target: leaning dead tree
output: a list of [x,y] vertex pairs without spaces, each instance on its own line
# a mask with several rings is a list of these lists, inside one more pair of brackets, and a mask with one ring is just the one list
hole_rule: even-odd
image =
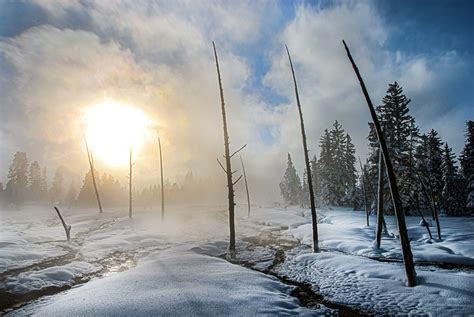
[[132,176],[133,170],[132,165],[132,146],[130,146],[129,163],[129,218],[132,218]]
[[242,156],[240,156],[240,159],[243,172],[245,186],[246,192],[247,201],[248,211],[248,217],[250,217],[250,213],[251,209],[250,204],[250,199],[248,185],[245,168],[242,158]]
[[395,212],[397,220],[405,269],[407,278],[408,286],[412,287],[416,285],[416,275],[407,229],[401,201],[396,181],[396,177],[390,158],[387,145],[377,116],[364,82],[348,48],[344,40],[343,39],[343,44],[358,80],[367,103],[373,121],[377,136],[382,152],[385,165]]
[[229,245],[229,251],[231,258],[235,253],[235,217],[234,213],[235,209],[234,190],[234,185],[242,178],[242,174],[236,181],[233,181],[233,174],[238,171],[232,171],[231,164],[231,158],[245,147],[246,145],[243,146],[231,154],[230,155],[229,142],[229,136],[228,132],[226,114],[224,96],[222,83],[218,60],[215,44],[213,41],[213,46],[215,59],[217,72],[221,104],[221,109],[223,122],[224,144],[224,148],[225,152],[224,156],[225,160],[225,168],[220,162],[218,158],[217,161],[223,170],[226,174],[228,191],[229,219],[230,238]]
[[55,211],[56,211],[58,216],[60,219],[65,231],[67,239],[67,242],[70,242],[70,237],[71,225],[67,225],[61,214],[59,210],[55,205],[54,207]]
[[364,168],[361,162],[360,157],[358,157],[359,162],[361,170],[362,178],[362,185],[364,201],[364,205],[366,213],[366,225],[368,226],[370,225],[369,220],[370,209],[369,209],[367,197],[366,175],[365,170],[365,166]]
[[376,241],[376,247],[380,249],[381,242],[382,230],[384,218],[383,214],[384,204],[383,190],[384,186],[384,164],[382,152],[383,151],[379,150],[379,160],[378,165],[379,169],[378,182],[378,186],[377,209],[377,214],[376,235],[375,233]]
[[299,113],[301,131],[305,162],[306,167],[307,181],[309,190],[312,221],[313,245],[313,251],[318,253],[319,249],[318,242],[317,217],[314,192],[312,178],[312,174],[310,164],[309,155],[307,147],[306,135],[305,131],[302,111],[301,106],[295,74],[289,50],[287,46],[285,45],[288,56],[292,74],[294,86],[296,101]]
[[165,206],[164,187],[164,182],[163,169],[162,154],[161,143],[160,138],[158,138],[159,150],[160,163],[160,167],[161,187],[161,221],[164,221],[165,210]]
[[92,180],[96,198],[98,205],[100,213],[104,212],[103,211],[99,193],[96,181],[94,169],[94,163],[92,151],[90,150],[89,149],[87,141],[88,140],[84,138],[85,143],[89,162]]

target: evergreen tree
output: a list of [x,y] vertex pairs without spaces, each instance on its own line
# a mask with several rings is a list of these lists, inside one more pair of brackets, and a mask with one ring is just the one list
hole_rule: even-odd
[[50,198],[52,202],[62,202],[62,201],[64,197],[64,185],[63,168],[59,166],[56,170],[53,180],[51,189],[50,190]]
[[300,203],[301,192],[302,188],[301,187],[301,183],[300,179],[292,162],[290,154],[288,152],[288,157],[287,168],[284,175],[282,180],[280,183],[280,192],[285,202],[290,205],[295,205]]
[[[376,108],[377,115],[380,121],[387,144],[389,153],[399,187],[400,195],[404,206],[408,205],[407,200],[414,184],[409,171],[413,169],[413,161],[409,154],[414,152],[414,148],[419,134],[414,119],[409,113],[408,104],[412,101],[403,94],[403,90],[396,81],[392,84],[389,84],[389,87],[381,105]],[[375,132],[373,124],[369,124],[370,131],[368,136],[370,149],[369,158],[369,170],[368,172],[371,185],[376,185],[377,181],[378,169],[377,170],[379,144]],[[389,212],[393,209],[390,200],[387,207]]]
[[346,193],[346,184],[347,178],[345,166],[346,137],[345,132],[341,125],[336,120],[330,133],[330,145],[332,149],[333,158],[329,167],[330,173],[330,177],[332,184],[332,189],[329,196],[329,204],[332,205],[339,206],[343,205],[343,199]]
[[34,201],[38,201],[42,200],[41,182],[42,180],[41,169],[39,163],[35,160],[30,166],[28,178],[29,178],[29,197]]
[[463,182],[460,176],[457,171],[457,166],[455,166],[454,154],[446,142],[445,145],[443,154],[442,167],[442,180],[444,184],[443,186],[442,195],[443,206],[447,215],[452,216],[458,216],[464,214],[463,198]]
[[353,199],[355,199],[356,189],[356,182],[357,180],[355,164],[356,164],[355,150],[355,146],[353,145],[352,140],[349,134],[346,134],[345,149],[344,153],[343,162],[344,182],[345,194],[343,199],[344,205],[349,206],[354,206]]
[[74,181],[71,181],[67,192],[64,199],[67,205],[70,207],[75,205],[77,196],[77,190]]
[[40,187],[40,200],[45,201],[49,200],[48,199],[48,193],[47,174],[47,170],[45,166],[43,169],[43,172],[41,176]]
[[307,180],[307,173],[305,169],[303,175],[303,180],[301,192],[300,191],[301,196],[300,198],[300,202],[303,208],[306,207],[308,207],[310,205],[309,192],[309,188]]
[[463,150],[461,153],[460,158],[461,172],[465,182],[464,188],[465,202],[466,213],[474,214],[474,121],[470,120],[467,123],[466,143]]
[[26,197],[27,192],[28,180],[28,161],[27,157],[26,152],[16,152],[12,163],[9,168],[7,186],[6,184],[6,189],[7,201],[14,203],[19,203],[24,201]]
[[329,205],[333,203],[332,195],[333,187],[333,179],[332,175],[333,163],[333,149],[331,145],[331,137],[329,132],[326,128],[320,140],[320,157],[317,164],[317,169],[319,172],[319,186],[318,184],[320,195],[321,205]]
[[[91,170],[89,169],[84,178],[82,188],[81,186],[77,200],[78,205],[83,206],[91,207],[92,206],[96,206],[97,203],[94,189],[93,184]],[[98,187],[100,184],[98,183],[100,183],[99,179],[97,179]],[[97,173],[96,169],[94,173]]]

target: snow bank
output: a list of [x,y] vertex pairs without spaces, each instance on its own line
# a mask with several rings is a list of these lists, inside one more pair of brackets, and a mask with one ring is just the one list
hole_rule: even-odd
[[187,316],[229,315],[238,316],[271,315],[284,314],[315,315],[316,311],[300,307],[297,300],[289,295],[291,288],[268,276],[233,265],[223,260],[194,253],[183,248],[174,248],[146,258],[135,268],[107,278],[95,280],[57,296],[52,300],[36,306],[17,311],[13,315],[33,314],[39,316],[71,315],[92,316],[142,316],[146,315]]
[[317,291],[331,301],[360,308],[369,313],[388,315],[397,314],[421,315],[428,314],[435,316],[461,316],[474,314],[474,276],[470,274],[445,270],[427,271],[418,269],[417,274],[418,285],[412,288],[406,287],[404,269],[402,265],[382,263],[365,258],[327,252],[316,254],[305,254],[297,256],[286,262],[279,269],[280,273],[298,281],[312,283]]

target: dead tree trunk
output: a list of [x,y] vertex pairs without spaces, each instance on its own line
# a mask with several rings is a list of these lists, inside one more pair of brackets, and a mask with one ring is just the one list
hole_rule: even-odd
[[94,167],[93,156],[92,151],[89,150],[88,144],[86,139],[85,138],[85,143],[90,167],[92,180],[97,201],[100,213],[104,212],[103,211],[101,202],[97,185],[95,176]]
[[245,168],[244,165],[243,161],[241,156],[240,155],[240,159],[243,172],[244,179],[246,192],[247,199],[248,213],[248,219],[250,216],[250,210],[251,212],[250,201],[248,185]]
[[285,45],[288,56],[292,74],[294,86],[296,101],[299,113],[300,122],[302,139],[303,145],[305,162],[307,175],[308,189],[309,187],[310,202],[312,219],[313,247],[313,252],[319,252],[318,240],[317,217],[314,192],[312,178],[309,156],[305,131],[302,111],[301,106],[295,74],[290,54],[287,46]]
[[383,195],[384,181],[384,166],[383,155],[381,150],[379,150],[379,161],[378,166],[379,164],[378,187],[377,214],[376,237],[376,247],[380,249],[382,231],[384,219],[383,211],[384,207],[384,199]]
[[67,225],[60,212],[58,208],[54,206],[55,211],[57,212],[58,216],[60,219],[65,231],[67,239],[67,242],[70,242],[70,237],[71,225]]
[[366,176],[365,169],[363,166],[359,156],[359,162],[361,170],[362,178],[362,182],[363,192],[364,202],[366,214],[366,226],[368,226],[370,225],[369,220],[369,215],[370,213],[367,199],[367,195]]
[[344,46],[355,73],[359,81],[363,93],[367,102],[372,118],[380,145],[382,151],[388,177],[392,197],[397,220],[401,244],[405,268],[407,278],[408,286],[412,287],[416,285],[416,275],[407,229],[401,201],[396,181],[396,178],[390,158],[387,145],[376,113],[363,80],[347,46],[345,42],[343,41]]
[[223,123],[224,143],[224,148],[225,152],[224,156],[226,165],[225,169],[218,159],[217,161],[222,168],[226,174],[227,180],[228,193],[229,215],[229,227],[230,231],[229,248],[229,254],[232,258],[235,254],[235,225],[234,220],[235,218],[234,213],[235,209],[234,194],[234,186],[242,177],[242,175],[234,182],[232,178],[234,171],[232,171],[231,164],[231,158],[246,146],[245,145],[230,155],[229,142],[229,136],[227,127],[227,123],[225,105],[223,89],[219,66],[215,44],[213,41],[213,46],[215,59],[220,93],[221,107]]
[[164,187],[164,181],[163,170],[162,155],[161,142],[159,137],[158,139],[159,147],[160,162],[160,166],[161,186],[161,219],[162,223],[164,220],[165,210],[165,206]]
[[132,178],[133,174],[132,163],[132,146],[130,146],[129,166],[129,218],[132,218]]
[[420,182],[422,189],[422,191],[428,204],[434,219],[435,219],[437,227],[437,231],[438,239],[441,240],[441,232],[437,209],[435,203],[433,196],[433,193],[431,187],[426,186],[426,185],[418,173],[417,176],[419,182]]

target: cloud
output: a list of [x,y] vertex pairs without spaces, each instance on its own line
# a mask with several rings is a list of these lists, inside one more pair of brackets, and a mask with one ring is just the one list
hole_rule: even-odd
[[[298,120],[289,68],[284,44],[288,44],[296,69],[311,152],[316,155],[321,132],[337,119],[352,136],[361,156],[365,155],[369,116],[365,103],[340,41],[346,39],[366,81],[374,102],[378,103],[385,92],[387,83],[398,79],[412,100],[412,110],[417,114],[431,105],[440,86],[456,80],[456,70],[462,71],[462,58],[454,51],[438,56],[410,56],[401,51],[390,51],[386,44],[390,39],[389,29],[370,3],[339,3],[325,8],[296,5],[293,17],[270,1],[209,2],[205,1],[124,1],[104,2],[38,1],[34,4],[48,17],[44,25],[30,28],[14,36],[0,39],[0,93],[4,98],[0,108],[5,122],[0,129],[2,165],[5,171],[14,150],[26,150],[32,158],[56,166],[67,163],[81,177],[87,169],[87,162],[84,158],[80,117],[85,109],[105,99],[111,99],[140,108],[154,121],[154,134],[145,147],[137,164],[138,177],[143,184],[154,182],[158,176],[155,137],[162,137],[168,175],[171,180],[180,180],[190,169],[203,178],[211,176],[219,183],[224,180],[214,158],[222,155],[222,129],[219,96],[211,40],[216,40],[223,79],[232,148],[248,143],[244,153],[249,176],[259,199],[268,201],[278,199],[278,184],[286,163],[286,153],[290,151],[299,170],[304,169]],[[258,72],[263,72],[262,84],[272,93],[283,97],[284,102],[272,103],[257,89],[247,89],[261,77],[253,67],[255,55],[265,56],[268,68],[259,65]],[[463,114],[455,112],[448,117],[459,121]],[[443,122],[431,120],[437,129]],[[113,170],[123,177],[125,170]],[[439,80],[447,74],[449,79]],[[441,106],[438,114],[446,108]]]

